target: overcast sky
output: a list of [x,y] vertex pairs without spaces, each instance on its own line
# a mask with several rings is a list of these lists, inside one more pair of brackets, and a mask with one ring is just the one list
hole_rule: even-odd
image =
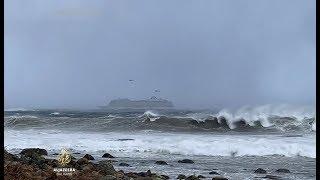
[[[46,0],[5,0],[5,24],[4,28],[5,64],[5,108],[19,107],[32,108],[91,108],[108,103],[112,99],[125,97],[134,99],[147,98],[154,95],[172,100],[177,107],[205,108],[271,104],[281,103],[311,105],[315,104],[316,42],[315,38],[316,0],[308,0],[173,0],[156,1],[148,0]],[[132,78],[136,82],[128,82]],[[154,93],[157,88],[160,92]]]

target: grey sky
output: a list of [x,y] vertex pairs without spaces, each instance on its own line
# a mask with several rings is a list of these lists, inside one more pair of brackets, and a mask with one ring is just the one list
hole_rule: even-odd
[[[6,108],[17,107],[33,107],[54,108],[59,107],[92,108],[106,103],[111,99],[121,97],[136,98],[145,98],[155,95],[172,100],[179,107],[208,108],[216,106],[230,107],[248,105],[283,103],[304,104],[313,104],[315,100],[315,66],[316,62],[315,27],[315,0],[200,0],[151,1],[147,0],[124,1],[86,0],[27,0],[5,0],[5,27],[4,31],[5,47],[5,104]],[[160,89],[161,93],[153,94],[154,89]],[[129,83],[128,79],[135,79],[136,83]]]

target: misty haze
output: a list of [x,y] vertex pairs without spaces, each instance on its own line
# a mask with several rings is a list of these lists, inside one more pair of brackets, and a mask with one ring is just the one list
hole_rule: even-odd
[[315,116],[316,80],[316,0],[164,0],[160,1],[140,0],[54,0],[4,0],[4,125],[5,179],[61,179],[55,168],[76,168],[62,179],[103,179],[114,180],[149,179],[153,180],[168,179],[229,179],[233,180],[276,179],[316,179],[316,120]]
[[[173,101],[177,107],[188,108],[236,107],[249,105],[280,104],[315,105],[315,66],[316,62],[315,47],[315,1],[246,1],[164,1],[156,3],[145,1],[75,1],[74,3],[61,1],[5,1],[5,27],[4,31],[5,47],[5,108],[95,108],[117,98],[144,99],[155,95]],[[160,93],[155,93],[154,89],[159,89]],[[129,83],[130,78],[136,83]]]

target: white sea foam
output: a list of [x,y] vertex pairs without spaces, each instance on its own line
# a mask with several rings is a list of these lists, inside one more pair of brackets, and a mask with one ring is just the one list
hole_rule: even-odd
[[151,110],[147,111],[141,116],[139,117],[147,117],[151,120],[149,121],[157,121],[155,120],[159,119],[160,115],[156,113],[153,111],[149,111]]
[[283,117],[290,117],[295,119],[297,121],[293,122],[297,125],[300,123],[302,123],[304,119],[309,118],[314,118],[315,116],[315,111],[314,107],[304,106],[282,105],[265,105],[263,106],[252,107],[246,106],[241,108],[234,111],[228,110],[229,109],[224,109],[213,115],[214,116],[219,118],[220,117],[224,117],[227,121],[228,124],[231,129],[235,128],[234,124],[233,123],[241,119],[245,120],[247,124],[251,125],[255,125],[254,124],[255,121],[259,121],[263,127],[269,127],[273,125],[270,121],[270,117],[276,117],[274,116]]
[[[315,134],[311,134],[298,137],[288,137],[276,135],[221,135],[199,134],[187,134],[165,133],[146,132],[137,134],[123,133],[106,133],[102,134],[94,133],[69,133],[50,131],[44,133],[41,131],[31,130],[25,131],[5,130],[4,144],[9,149],[17,148],[38,147],[49,149],[55,149],[59,150],[62,146],[82,151],[86,151],[97,152],[105,150],[130,154],[130,156],[134,156],[137,151],[144,152],[145,155],[150,154],[164,153],[188,155],[226,156],[230,156],[234,152],[236,156],[253,155],[257,156],[272,155],[282,155],[290,157],[297,155],[316,158],[316,139]],[[122,138],[135,139],[131,141],[115,141]]]
[[29,115],[14,115],[10,116],[6,116],[5,118],[16,119],[38,119],[38,117],[37,116]]
[[58,112],[52,112],[54,113],[50,113],[50,115],[60,115],[60,113]]
[[36,110],[31,110],[24,108],[9,108],[7,109],[3,110],[5,111],[9,111],[7,112],[12,111],[34,111]]

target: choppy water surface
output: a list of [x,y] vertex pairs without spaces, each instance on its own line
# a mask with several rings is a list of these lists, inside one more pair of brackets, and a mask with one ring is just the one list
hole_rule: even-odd
[[[108,152],[116,156],[118,161],[130,163],[131,167],[120,167],[128,171],[142,171],[150,169],[157,172],[169,175],[173,178],[180,173],[188,175],[194,174],[201,174],[207,177],[213,177],[207,173],[214,169],[221,174],[231,179],[249,179],[263,176],[252,173],[258,167],[266,169],[268,173],[290,179],[315,179],[316,138],[315,133],[316,129],[315,114],[310,110],[303,108],[285,110],[284,108],[271,109],[267,107],[259,107],[250,109],[242,109],[232,113],[226,110],[217,112],[201,111],[184,111],[180,110],[172,111],[120,112],[86,111],[37,110],[25,111],[5,111],[5,146],[8,150],[16,153],[26,147],[39,147],[47,149],[51,153],[58,152],[62,147],[69,148],[74,152],[89,153],[99,159],[104,152]],[[289,174],[276,174],[275,169],[284,167],[293,172]],[[183,158],[193,159],[196,164],[181,164],[176,161]],[[155,165],[156,160],[165,160],[169,165],[165,166]]]

